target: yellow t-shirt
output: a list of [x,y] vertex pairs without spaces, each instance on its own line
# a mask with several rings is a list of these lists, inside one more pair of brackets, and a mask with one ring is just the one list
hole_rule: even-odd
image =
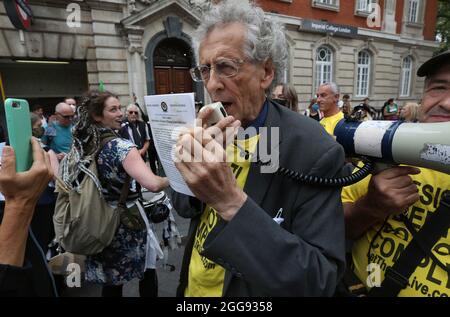
[[[352,252],[354,271],[361,281],[369,288],[367,279],[369,275],[369,268],[372,282],[376,277],[376,270],[372,267],[368,267],[369,263],[377,264],[381,275],[380,281],[383,281],[386,267],[393,264],[412,239],[411,233],[407,229],[403,222],[395,216],[390,216],[384,226],[380,224],[375,226],[370,229],[354,243]],[[410,175],[419,188],[420,199],[408,209],[407,216],[418,230],[423,226],[428,213],[433,213],[436,209],[443,193],[450,188],[450,176],[446,174],[420,167],[421,173],[417,175]],[[405,296],[446,297],[450,296],[450,276],[430,259],[425,258],[410,277],[408,286],[400,292],[398,296]],[[367,193],[370,176],[358,183],[342,189],[342,203],[354,202]],[[450,266],[450,231],[446,236],[440,239],[433,248],[433,254],[444,264]],[[379,236],[375,234],[381,229]]]
[[320,122],[320,123],[324,128],[327,132],[328,134],[333,135],[334,135],[334,130],[337,124],[340,120],[344,118],[344,114],[341,111],[336,114],[332,116],[328,117],[324,117]]
[[[199,255],[203,249],[203,245],[208,235],[217,223],[218,217],[215,210],[207,205],[200,219],[196,234],[190,262],[189,266],[188,283],[184,295],[187,297],[218,297],[222,296],[225,271],[224,268],[203,256]],[[231,143],[227,148],[227,159],[236,178],[237,184],[243,190],[249,172],[251,161],[251,156],[245,161],[245,155],[241,155],[242,150]],[[239,147],[246,150],[250,153],[254,153],[259,139],[258,135],[245,140],[237,140]]]

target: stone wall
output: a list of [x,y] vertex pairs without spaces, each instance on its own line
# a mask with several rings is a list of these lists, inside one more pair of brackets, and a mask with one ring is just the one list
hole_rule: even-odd
[[13,27],[7,16],[3,5],[0,5],[0,57],[60,60],[82,60],[87,62],[89,88],[98,88],[99,82],[103,81],[106,89],[110,90],[119,95],[124,102],[129,102],[130,91],[128,83],[128,71],[126,49],[126,45],[116,26],[124,17],[124,1],[91,1],[89,6],[81,3],[81,25],[77,27],[68,27],[67,18],[70,13],[66,9],[69,1],[50,2],[32,1],[31,7],[34,15],[32,30],[21,32]]
[[[290,60],[290,79],[298,92],[301,109],[305,109],[309,104],[309,100],[315,95],[314,84],[315,51],[318,46],[325,44],[332,48],[334,57],[334,64],[333,79],[339,86],[341,90],[341,95],[346,94],[350,95],[353,107],[362,101],[363,97],[356,97],[357,55],[363,49],[368,49],[371,54],[371,78],[369,92],[369,97],[372,105],[379,108],[388,98],[395,98],[401,105],[408,101],[419,101],[423,88],[423,80],[415,75],[417,68],[424,62],[431,57],[435,48],[431,46],[412,46],[388,40],[374,39],[368,42],[367,39],[352,39],[336,37],[329,38],[322,34],[299,32],[295,29],[288,28],[288,35],[294,44],[289,48],[293,55]],[[402,58],[410,54],[414,61],[411,94],[409,98],[400,97],[401,65]]]
[[[148,93],[147,84],[148,76],[147,61],[153,56],[145,56],[145,49],[155,35],[164,31],[164,22],[169,15],[178,16],[182,24],[182,32],[189,36],[193,33],[196,19],[188,11],[193,9],[186,5],[186,1],[160,0],[148,5],[138,0],[130,18],[130,1],[122,0],[105,0],[82,2],[81,25],[78,29],[68,27],[66,21],[68,14],[66,10],[69,0],[51,0],[45,1],[31,0],[32,8],[35,18],[32,30],[22,33],[14,29],[6,15],[4,7],[0,4],[0,57],[14,57],[59,60],[83,60],[87,62],[88,84],[90,88],[97,88],[100,81],[104,82],[106,88],[120,95],[123,107],[131,101],[130,97],[135,91],[139,102],[143,103],[143,96]],[[302,108],[306,107],[310,98],[314,95],[314,62],[316,48],[322,44],[328,44],[334,51],[334,79],[341,88],[342,94],[350,94],[354,106],[364,98],[356,98],[357,55],[360,50],[367,49],[372,53],[371,82],[369,96],[372,105],[379,107],[390,97],[396,98],[400,103],[419,100],[423,87],[423,79],[415,77],[415,72],[419,65],[429,58],[436,47],[435,43],[376,31],[364,30],[369,35],[356,38],[346,38],[298,31],[297,18],[290,18],[286,25],[290,46],[290,57],[288,75],[289,79],[296,87]],[[406,55],[413,55],[414,63],[412,90],[411,96],[407,98],[399,98],[400,90],[401,62]],[[127,27],[123,25],[124,20],[131,21]],[[204,100],[208,102],[207,93]]]
[[92,17],[93,39],[94,44],[92,54],[88,60],[90,68],[88,66],[89,85],[93,88],[97,87],[100,81],[104,81],[105,88],[119,95],[124,107],[130,100],[130,92],[128,74],[127,53],[125,41],[119,32],[117,26],[124,16],[123,12],[118,12],[96,9],[92,9],[91,13]]

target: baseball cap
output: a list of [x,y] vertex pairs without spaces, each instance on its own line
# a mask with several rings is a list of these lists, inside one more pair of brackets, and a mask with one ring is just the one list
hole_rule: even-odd
[[420,67],[417,72],[417,76],[421,77],[428,76],[432,75],[433,74],[441,67],[445,64],[450,63],[450,50],[448,50],[435,56],[431,58],[423,64]]

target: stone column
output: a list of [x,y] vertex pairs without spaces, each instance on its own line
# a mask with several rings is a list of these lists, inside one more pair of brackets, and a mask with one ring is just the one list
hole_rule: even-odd
[[396,4],[396,0],[385,0],[385,7],[383,20],[382,31],[389,33],[395,34],[396,32],[397,23],[395,19]]
[[144,105],[144,96],[146,92],[145,86],[144,73],[145,66],[144,59],[145,59],[143,46],[142,45],[142,40],[144,29],[140,27],[136,26],[130,26],[125,28],[127,42],[128,46],[129,64],[130,92],[136,93],[137,101],[143,110],[146,111]]

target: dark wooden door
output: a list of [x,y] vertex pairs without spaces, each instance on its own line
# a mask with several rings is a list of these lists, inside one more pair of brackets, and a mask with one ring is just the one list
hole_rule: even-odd
[[169,67],[155,67],[155,86],[156,94],[167,94],[171,93],[171,68]]
[[193,83],[188,68],[182,67],[157,66],[154,68],[155,76],[155,86],[156,94],[182,93],[186,93],[193,92]]
[[189,69],[185,68],[178,68],[176,67],[172,69],[173,75],[173,88],[176,93],[186,93],[193,92],[193,84],[192,79],[189,72]]

